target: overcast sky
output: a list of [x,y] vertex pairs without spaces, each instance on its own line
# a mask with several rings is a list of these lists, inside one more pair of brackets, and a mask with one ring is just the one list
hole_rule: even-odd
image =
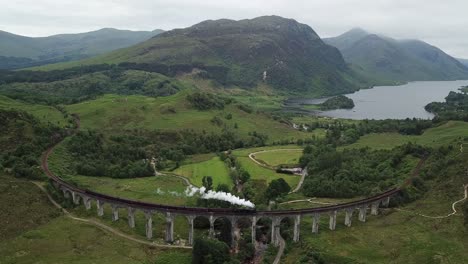
[[396,38],[415,38],[423,40],[441,48],[452,56],[468,58],[468,0],[308,0],[304,1],[294,0],[180,0],[15,0],[0,0],[0,30],[28,36],[47,36],[52,34],[85,32],[107,27],[136,30],[152,30],[158,28],[167,30],[189,26],[204,20],[224,18],[236,19],[252,18],[264,15],[278,15],[290,18],[309,25],[322,37],[335,36],[354,27],[360,27],[371,32],[381,33]]

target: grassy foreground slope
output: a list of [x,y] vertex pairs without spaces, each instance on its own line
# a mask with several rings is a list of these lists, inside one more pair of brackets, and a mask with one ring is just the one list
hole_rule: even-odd
[[12,177],[1,172],[0,173],[0,211],[2,212],[2,216],[0,219],[0,241],[8,240],[24,233],[48,222],[60,215],[58,211],[51,204],[47,203],[46,196],[37,189],[38,188],[28,181]]
[[49,201],[44,193],[36,186],[28,181],[11,177],[0,173],[0,210],[2,214],[0,221],[0,263],[10,264],[35,263],[123,263],[175,263],[190,263],[191,253],[186,250],[167,250],[144,246],[123,239],[88,224],[77,222],[62,215]]

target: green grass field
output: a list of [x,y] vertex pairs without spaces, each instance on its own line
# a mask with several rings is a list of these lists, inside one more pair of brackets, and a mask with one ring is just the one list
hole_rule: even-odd
[[58,126],[64,126],[68,124],[68,121],[64,118],[62,113],[55,108],[50,106],[41,105],[24,103],[20,101],[16,100],[0,95],[0,110],[18,110],[27,112],[33,115],[40,120],[44,122],[50,122]]
[[251,148],[247,148],[237,149],[233,151],[234,156],[238,156],[249,157],[247,156],[251,153],[263,151],[277,150],[280,149],[299,149],[303,148],[301,146],[290,144],[292,145],[285,145],[269,146],[257,147]]
[[225,184],[233,188],[233,182],[229,175],[229,170],[224,163],[219,157],[215,156],[208,160],[202,161],[201,162],[184,165],[172,172],[174,173],[183,176],[187,177],[191,183],[199,187],[203,186],[202,185],[202,178],[205,176],[211,176],[213,180],[213,186],[217,186],[219,184]]
[[402,145],[408,142],[412,142],[428,146],[433,146],[435,147],[449,144],[464,138],[468,137],[468,122],[456,121],[450,121],[445,124],[438,127],[429,129],[419,136],[408,136],[395,133],[370,134],[362,137],[355,143],[345,147],[348,148],[352,148],[369,147],[377,149],[390,149],[396,146]]
[[193,199],[183,195],[186,188],[185,184],[182,179],[171,176],[155,176],[142,178],[128,179],[117,179],[105,177],[95,177],[74,175],[63,178],[65,179],[69,179],[83,187],[94,191],[111,195],[130,199],[170,205],[190,205],[193,201]]
[[[235,105],[228,105],[222,110],[199,111],[190,107],[185,99],[189,91],[183,91],[173,96],[153,98],[142,96],[130,96],[106,95],[97,99],[66,106],[67,110],[71,113],[78,113],[81,118],[81,128],[86,129],[96,129],[110,131],[139,128],[153,130],[157,129],[168,130],[193,129],[197,131],[220,132],[225,126],[245,138],[250,131],[268,135],[268,141],[273,141],[287,139],[311,138],[313,134],[295,130],[288,126],[272,119],[263,114],[247,113],[241,110]],[[223,122],[223,126],[217,126],[210,121],[217,115]],[[229,114],[233,115],[231,120],[225,118]],[[234,128],[236,123],[238,128]]]
[[[53,153],[49,157],[49,169],[64,179],[88,189],[99,192],[111,195],[125,197],[125,198],[157,203],[177,205],[188,205],[192,204],[193,200],[182,195],[186,188],[186,184],[182,179],[169,175],[155,176],[140,178],[122,179],[118,179],[106,177],[96,177],[76,175],[68,170],[64,164],[68,164],[72,162],[72,158],[65,149],[64,142],[55,148]],[[178,197],[175,193],[180,194]]]
[[247,157],[238,157],[238,161],[240,162],[242,168],[249,172],[251,176],[251,179],[258,180],[264,180],[268,183],[276,179],[282,178],[289,184],[292,189],[296,187],[300,179],[300,176],[285,174],[281,174],[269,169],[261,167],[253,162]]
[[262,161],[271,166],[277,166],[285,164],[287,165],[291,165],[298,164],[299,160],[302,155],[302,149],[293,150],[289,150],[288,149],[284,150],[276,150],[272,151],[262,152],[255,154],[255,159]]
[[[293,188],[297,185],[300,179],[299,176],[284,174],[276,173],[274,170],[265,168],[260,166],[251,160],[248,156],[250,153],[257,152],[265,150],[290,149],[301,149],[296,145],[285,145],[281,146],[271,146],[252,148],[234,150],[233,153],[237,158],[242,168],[249,172],[253,180],[263,180],[267,183],[275,179],[281,178],[285,179],[288,184]],[[289,157],[277,157],[273,159],[281,161],[286,161],[290,159]]]

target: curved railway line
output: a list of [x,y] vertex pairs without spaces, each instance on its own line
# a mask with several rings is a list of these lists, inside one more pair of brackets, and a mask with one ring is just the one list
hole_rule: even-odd
[[[42,168],[48,177],[56,183],[61,189],[65,188],[73,192],[91,197],[96,199],[115,204],[119,204],[123,206],[130,206],[140,208],[144,210],[163,210],[169,212],[182,214],[187,213],[204,213],[228,215],[240,215],[240,216],[257,214],[262,215],[280,215],[303,214],[309,214],[340,210],[352,207],[357,207],[384,199],[392,196],[399,192],[401,188],[394,188],[380,194],[360,200],[341,204],[321,207],[300,209],[281,210],[271,211],[262,211],[251,209],[237,209],[211,208],[191,207],[166,205],[139,201],[117,197],[99,193],[85,189],[79,188],[63,180],[52,172],[50,170],[48,166],[48,158],[55,146],[55,144],[45,152],[42,158],[41,164]],[[423,160],[421,160],[416,168],[417,172],[422,165]],[[409,184],[409,180],[405,184]]]
[[[173,232],[174,226],[174,217],[178,215],[185,216],[189,223],[189,235],[188,244],[192,245],[194,234],[194,219],[198,217],[204,217],[210,220],[210,235],[214,235],[214,222],[220,218],[227,218],[231,223],[233,233],[236,228],[237,221],[242,218],[250,219],[252,231],[252,241],[255,241],[257,222],[260,218],[268,218],[272,221],[271,230],[271,243],[278,247],[281,243],[280,226],[282,219],[289,218],[294,219],[294,242],[299,241],[300,223],[302,217],[311,216],[313,220],[312,232],[317,234],[321,215],[329,218],[329,230],[335,230],[337,219],[337,212],[345,212],[345,225],[350,227],[354,211],[358,210],[360,222],[365,222],[368,208],[373,215],[377,215],[380,205],[388,206],[390,198],[411,182],[411,177],[400,187],[394,188],[374,196],[355,201],[312,208],[280,210],[273,211],[249,209],[219,208],[211,208],[176,206],[145,202],[118,197],[100,193],[78,187],[63,180],[49,169],[48,159],[55,147],[64,139],[64,137],[46,150],[42,156],[41,161],[42,168],[55,187],[63,192],[65,197],[71,196],[75,204],[79,204],[81,199],[87,210],[91,208],[91,201],[95,200],[99,216],[104,215],[103,204],[109,204],[112,208],[112,219],[116,222],[119,218],[119,208],[127,208],[129,226],[133,228],[135,224],[134,215],[136,210],[140,210],[145,214],[146,222],[146,237],[151,240],[153,234],[152,217],[153,213],[160,213],[166,215],[166,223],[165,240],[171,244],[174,240]],[[413,176],[418,174],[426,159],[422,158],[413,172]],[[74,131],[79,129],[79,118],[75,116],[77,127]],[[236,247],[236,241],[232,240],[231,246]]]

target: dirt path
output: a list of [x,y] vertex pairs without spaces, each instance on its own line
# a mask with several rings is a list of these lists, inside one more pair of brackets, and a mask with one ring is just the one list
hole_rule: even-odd
[[457,213],[456,206],[457,204],[462,202],[466,200],[468,197],[468,184],[463,186],[464,188],[464,198],[463,198],[452,203],[452,213],[442,216],[430,216],[418,213],[413,210],[407,210],[403,209],[395,208],[395,210],[405,212],[412,213],[425,218],[436,219],[441,219],[450,217],[456,214]]
[[160,244],[139,239],[129,235],[123,233],[111,227],[92,219],[79,218],[74,216],[68,211],[59,204],[52,198],[44,187],[38,182],[31,182],[34,184],[42,191],[46,194],[48,198],[52,203],[55,206],[61,210],[65,215],[67,217],[71,219],[93,225],[103,230],[123,238],[137,243],[155,247],[168,248],[177,248],[190,249],[193,247],[185,246],[180,246]]
[[279,203],[279,205],[286,204],[296,203],[303,202],[308,202],[313,204],[328,205],[336,205],[336,203],[319,202],[313,201],[313,200],[317,198],[310,198],[308,199],[299,200],[295,200]]
[[299,182],[295,188],[295,189],[290,192],[290,193],[294,193],[300,190],[303,184],[305,178],[308,174],[308,172],[307,168],[304,168],[301,174],[301,178]]
[[[282,151],[304,151],[301,149],[273,149],[271,150],[264,150],[256,152],[250,153],[248,156],[253,162],[262,167],[270,169],[275,170],[275,168],[266,164],[263,163],[255,159],[255,155],[259,153],[271,152]],[[301,178],[299,182],[294,189],[289,193],[294,193],[300,190],[300,188],[301,188],[305,178],[308,174],[308,173],[307,169],[304,169],[301,174]]]
[[301,149],[274,149],[270,150],[264,150],[256,152],[251,153],[249,154],[249,158],[254,162],[260,166],[270,169],[275,169],[271,166],[267,166],[269,165],[262,163],[257,160],[256,160],[254,156],[259,153],[269,152],[286,151],[304,151]]
[[279,264],[281,260],[281,258],[284,252],[285,246],[286,245],[285,241],[280,234],[279,237],[278,237],[280,245],[279,246],[278,252],[273,263],[274,264]]

